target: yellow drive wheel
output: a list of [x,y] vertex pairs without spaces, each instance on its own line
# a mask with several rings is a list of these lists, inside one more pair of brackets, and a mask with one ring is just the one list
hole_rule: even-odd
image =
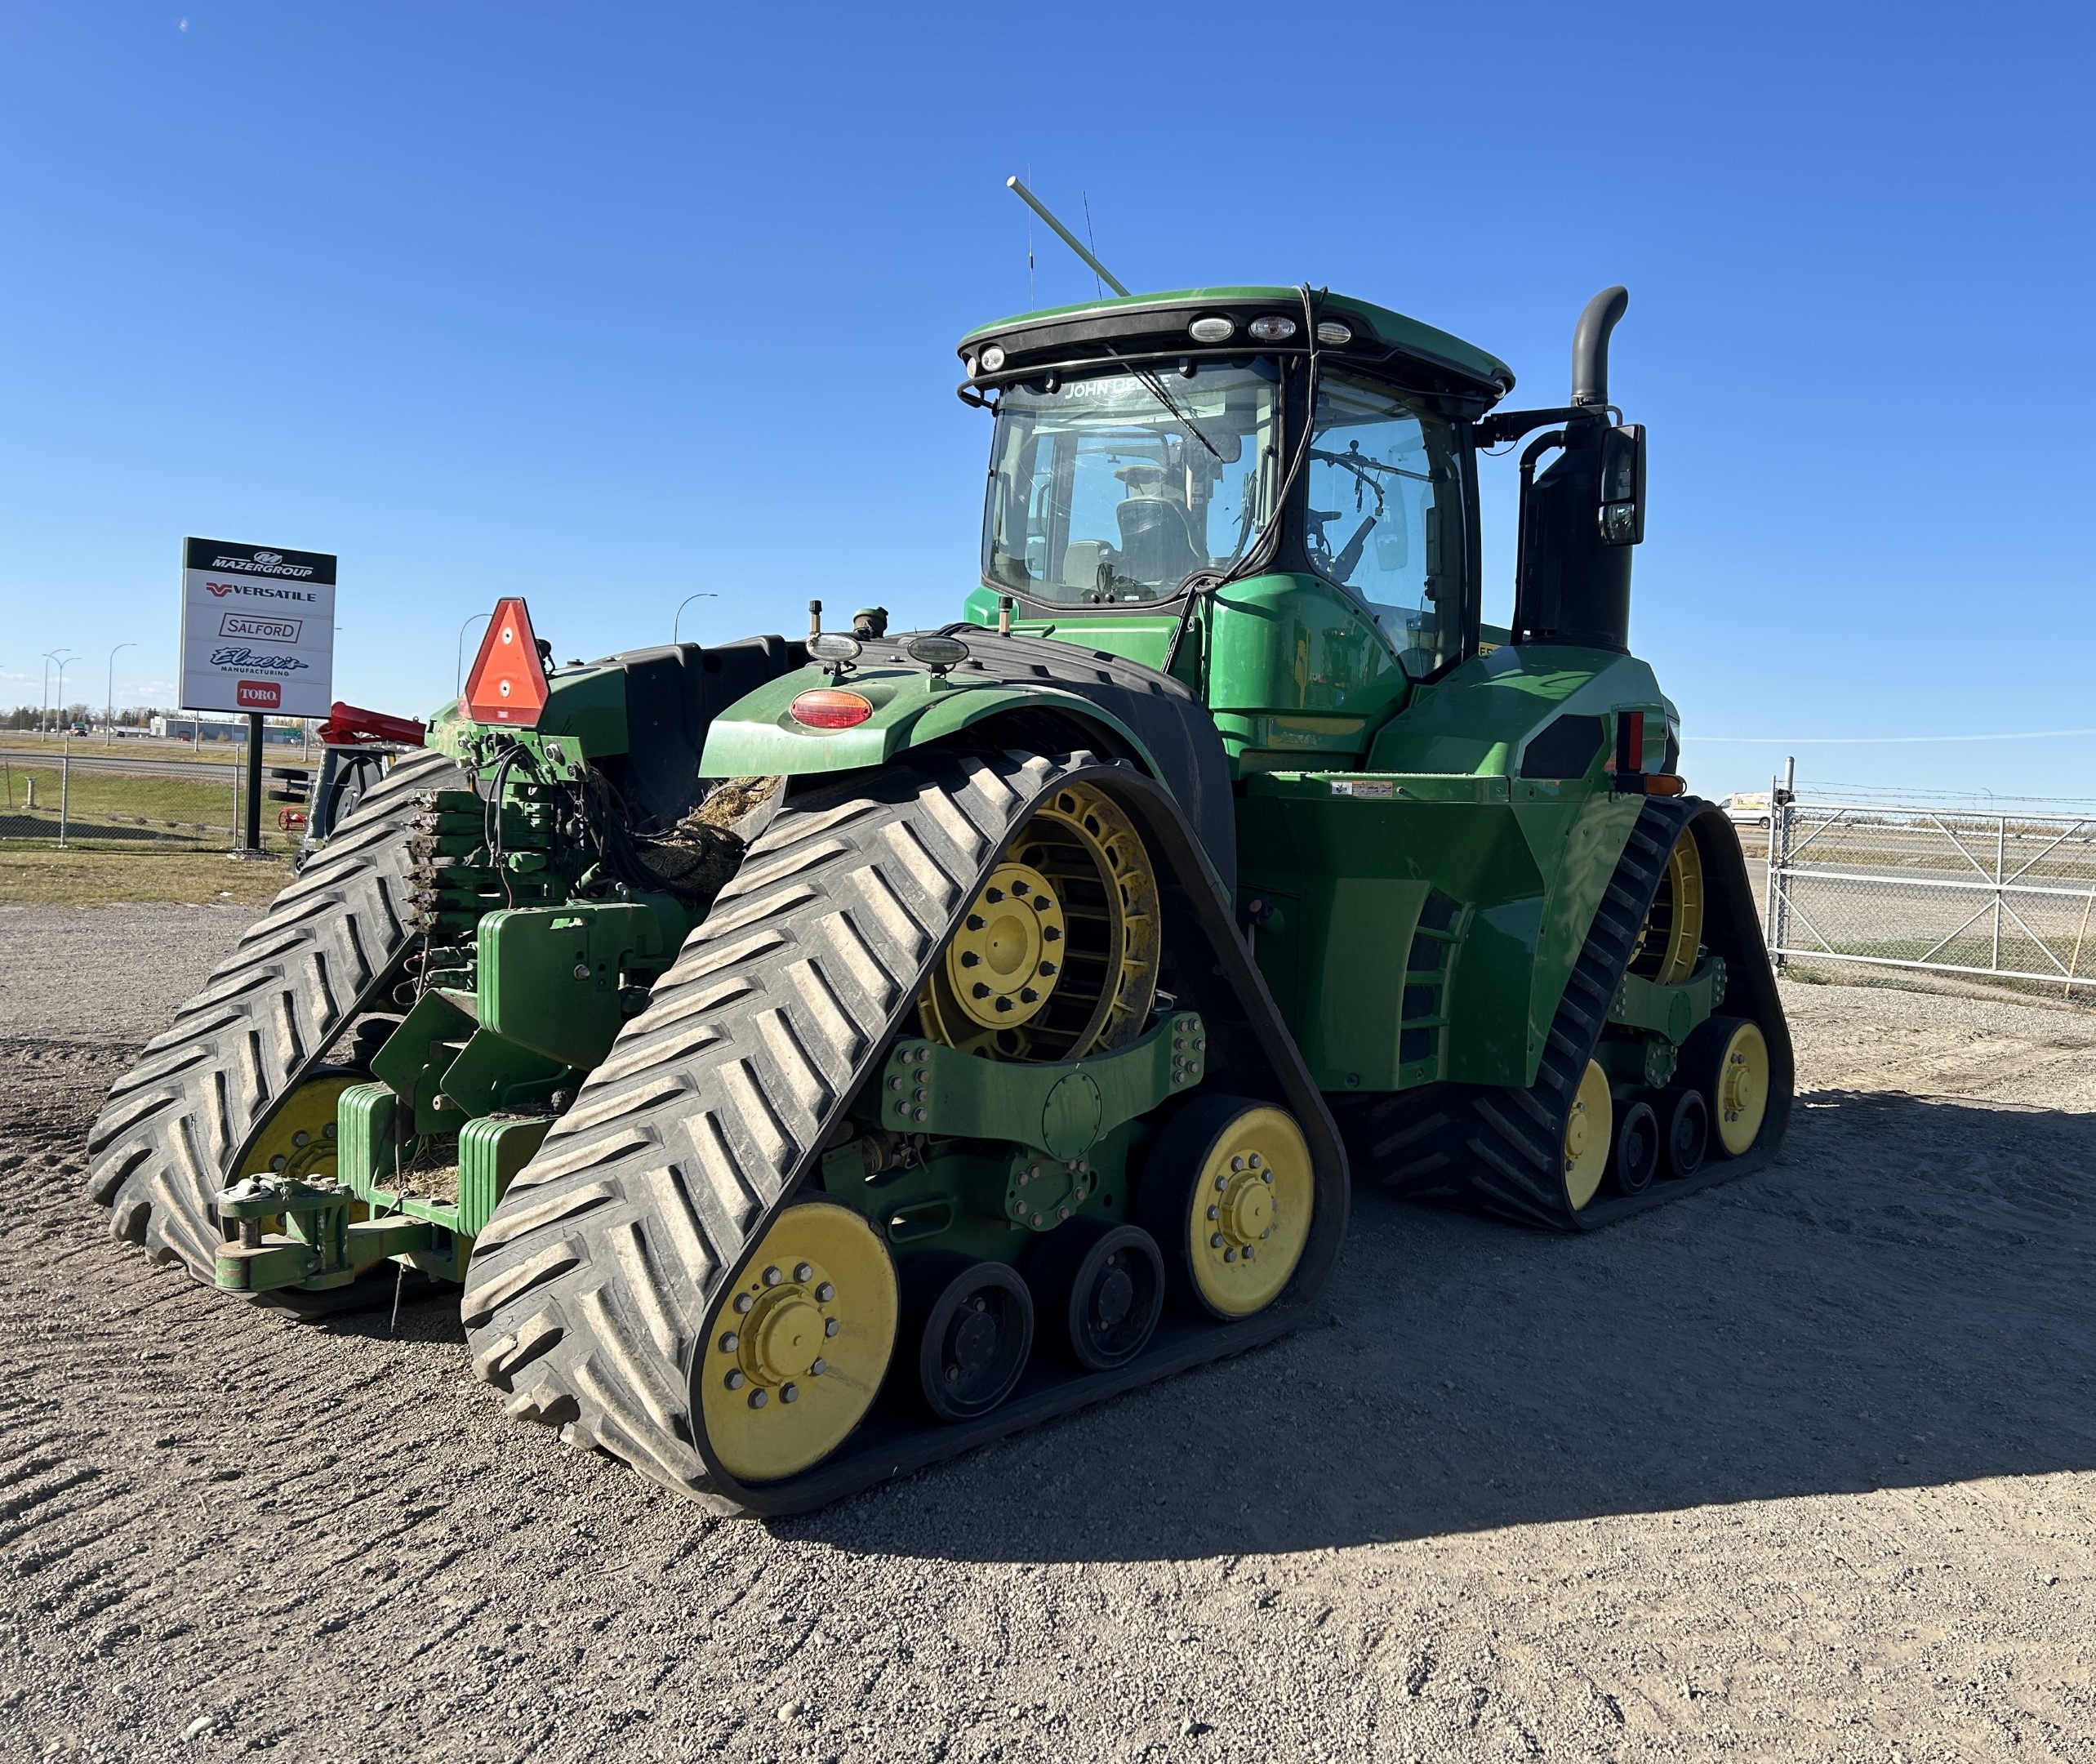
[[793,1475],[821,1462],[849,1436],[870,1405],[885,1375],[897,1337],[899,1299],[896,1272],[882,1239],[861,1214],[832,1202],[808,1202],[790,1207],[772,1223],[736,1284],[723,1291],[714,1303],[694,1377],[708,1441],[722,1466],[740,1481],[768,1481]]
[[1058,1062],[1126,1045],[1146,1027],[1157,984],[1162,943],[1155,870],[1140,834],[1125,810],[1104,791],[1080,783],[1059,788],[1035,812],[957,925],[919,999],[925,1036],[950,1047],[995,1058]]
[[1613,1101],[1607,1075],[1598,1062],[1590,1059],[1576,1094],[1567,1120],[1563,1140],[1562,1165],[1565,1192],[1569,1205],[1575,1212],[1586,1205],[1598,1191],[1608,1171],[1613,1124]]
[[1704,932],[1707,890],[1702,861],[1693,831],[1684,827],[1670,853],[1660,885],[1639,933],[1630,965],[1631,972],[1662,985],[1679,985],[1692,978]]
[[1284,1290],[1307,1245],[1314,1210],[1315,1181],[1306,1141],[1295,1117],[1282,1108],[1235,1097],[1204,1097],[1175,1116],[1144,1166],[1138,1209],[1142,1223],[1164,1252],[1173,1292],[1187,1307],[1225,1319],[1247,1317],[1264,1310]]
[[1770,1059],[1766,1040],[1759,1027],[1750,1021],[1734,1020],[1716,1054],[1708,1097],[1713,1133],[1726,1156],[1738,1156],[1750,1150],[1760,1132],[1770,1094]]

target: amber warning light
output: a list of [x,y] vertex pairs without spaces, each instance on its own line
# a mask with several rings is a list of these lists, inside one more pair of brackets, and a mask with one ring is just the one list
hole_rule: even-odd
[[550,693],[524,599],[508,596],[499,600],[466,681],[461,702],[465,716],[478,723],[527,728],[535,727]]
[[873,710],[871,702],[857,693],[835,688],[816,688],[797,694],[788,706],[789,716],[805,727],[820,729],[839,729],[853,727],[870,719]]

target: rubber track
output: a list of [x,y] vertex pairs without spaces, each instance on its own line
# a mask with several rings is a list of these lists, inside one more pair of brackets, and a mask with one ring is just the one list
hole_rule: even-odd
[[[474,1246],[462,1308],[477,1372],[511,1396],[509,1414],[557,1426],[571,1445],[603,1448],[650,1477],[721,1510],[797,1511],[1201,1361],[1257,1344],[1297,1325],[1336,1258],[1347,1211],[1344,1158],[1335,1131],[1203,866],[1195,834],[1168,795],[1124,762],[1016,754],[995,758],[928,753],[795,800],[750,847],[740,871],[504,1199]],[[688,1370],[710,1303],[806,1174],[866,1071],[888,1044],[953,925],[1039,802],[1070,777],[1090,778],[1148,804],[1138,816],[1167,883],[1166,956],[1182,1000],[1209,1021],[1210,1071],[1293,1109],[1311,1135],[1319,1214],[1290,1294],[1258,1316],[1227,1327],[1161,1326],[1151,1349],[1116,1372],[1046,1381],[971,1424],[943,1428],[869,1422],[832,1459],[785,1483],[745,1488],[706,1463],[692,1412]]]
[[222,1235],[211,1203],[234,1174],[237,1159],[272,1109],[357,1014],[373,1004],[392,980],[412,937],[407,896],[410,822],[416,797],[427,791],[464,785],[465,775],[445,755],[430,750],[403,758],[362,801],[162,1034],[149,1042],[141,1061],[114,1085],[88,1137],[90,1195],[112,1209],[112,1236],[144,1245],[156,1260],[178,1260],[209,1281]]
[[1342,1118],[1360,1169],[1414,1193],[1460,1196],[1491,1214],[1535,1227],[1561,1232],[1587,1231],[1760,1167],[1779,1145],[1787,1124],[1792,1075],[1789,1044],[1750,905],[1743,937],[1739,921],[1744,876],[1734,835],[1728,853],[1704,853],[1711,907],[1727,921],[1707,933],[1707,942],[1724,944],[1729,983],[1724,1010],[1746,1009],[1763,1027],[1770,1044],[1776,1093],[1757,1145],[1738,1159],[1711,1155],[1694,1178],[1660,1181],[1635,1198],[1604,1193],[1575,1213],[1564,1196],[1560,1160],[1564,1126],[1578,1085],[1604,1030],[1617,990],[1635,954],[1636,933],[1657,894],[1673,844],[1693,821],[1715,816],[1710,804],[1693,798],[1649,799],[1631,831],[1549,1028],[1535,1083],[1524,1089],[1453,1085],[1378,1100]]
[[713,1491],[695,1441],[686,1369],[711,1295],[820,1146],[825,1130],[911,1000],[919,977],[995,853],[1043,796],[1090,755],[1061,760],[957,759],[943,775],[913,763],[889,768],[872,782],[817,792],[778,815],[631,1023],[510,1190],[474,1247],[462,1307],[477,1372],[514,1396],[510,1415],[561,1426],[570,1443],[599,1446],[649,1477],[690,1494]]

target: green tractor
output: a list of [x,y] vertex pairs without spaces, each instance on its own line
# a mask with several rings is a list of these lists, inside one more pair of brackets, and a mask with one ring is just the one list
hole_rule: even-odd
[[[1608,403],[1607,341],[1627,296],[1609,289],[1580,318],[1568,405],[1500,412],[1513,376],[1492,355],[1393,311],[1308,288],[1226,287],[1116,299],[1009,318],[963,339],[962,399],[993,420],[980,584],[959,624],[892,637],[879,608],[802,639],[674,645],[552,668],[521,601],[500,606],[464,694],[363,800],[110,1097],[91,1133],[92,1187],[118,1236],[250,1300],[318,1312],[456,1282],[474,1369],[525,1419],[703,1500],[759,1512],[793,1512],[1287,1330],[1308,1313],[1346,1232],[1351,1174],[1560,1232],[1584,1232],[1759,1165],[1786,1129],[1792,1062],[1735,834],[1720,809],[1681,793],[1676,710],[1627,646],[1631,555],[1644,523],[1644,435]],[[1482,623],[1477,454],[1533,434],[1522,457],[1518,583],[1509,627]]]

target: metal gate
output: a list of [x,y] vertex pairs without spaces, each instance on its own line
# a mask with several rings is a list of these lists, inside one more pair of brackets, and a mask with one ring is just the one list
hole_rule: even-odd
[[2029,814],[1983,815],[1899,807],[1779,800],[1769,830],[1765,930],[1778,969],[1789,960],[1860,964],[2060,985],[2066,994],[2096,986],[2096,944],[2090,913],[2096,906],[2096,818]]

